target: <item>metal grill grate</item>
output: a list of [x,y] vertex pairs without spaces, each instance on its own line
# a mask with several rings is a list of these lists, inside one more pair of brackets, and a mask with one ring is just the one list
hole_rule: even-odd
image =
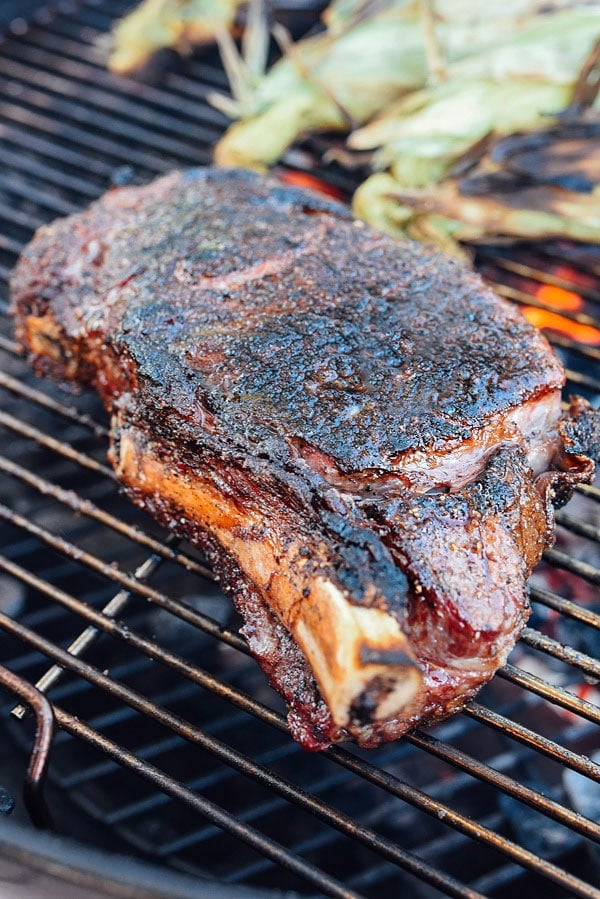
[[[75,833],[71,810],[76,807],[94,822],[96,838],[198,876],[257,887],[340,897],[435,896],[522,895],[537,888],[547,896],[597,896],[599,825],[579,801],[600,785],[600,766],[587,755],[598,747],[597,649],[600,635],[600,489],[582,487],[573,506],[560,514],[559,543],[546,557],[546,579],[537,578],[531,591],[536,613],[509,665],[460,716],[367,755],[336,748],[316,756],[303,753],[288,737],[281,706],[239,638],[229,605],[213,586],[195,550],[177,544],[122,499],[105,459],[107,426],[98,403],[89,395],[68,398],[51,384],[36,381],[18,354],[7,319],[0,315],[0,547],[0,660],[17,678],[4,678],[5,689],[17,693],[58,664],[64,671],[49,693],[58,726],[50,756],[51,812],[60,831]],[[84,206],[118,177],[148,178],[176,166],[205,163],[225,120],[205,103],[205,91],[226,81],[214,57],[173,62],[156,85],[107,74],[99,38],[127,5],[119,0],[98,4],[88,1],[44,9],[30,27],[10,31],[0,46],[0,313],[7,310],[6,278],[20,248],[39,224]],[[519,272],[509,258],[484,250],[480,262],[506,295],[517,302],[545,306],[513,277],[547,279],[543,264]],[[570,385],[590,396],[600,388],[600,349],[556,336],[569,368]],[[30,723],[10,716],[13,695],[2,714],[11,737],[27,752],[32,738]],[[573,319],[596,328],[599,287],[582,290],[591,311]],[[347,190],[345,175],[331,167],[324,176]],[[82,659],[66,651],[83,631]],[[548,635],[548,621],[562,623]]]

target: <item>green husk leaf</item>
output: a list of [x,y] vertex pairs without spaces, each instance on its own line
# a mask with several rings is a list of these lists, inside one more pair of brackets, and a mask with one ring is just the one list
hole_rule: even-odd
[[348,143],[352,149],[365,150],[382,147],[375,157],[375,167],[390,167],[397,179],[408,186],[421,186],[443,177],[455,161],[487,133],[504,134],[527,128],[534,128],[558,113],[568,104],[578,73],[600,32],[600,5],[594,8],[565,11],[533,25],[503,44],[453,66],[448,80],[436,86],[415,92],[389,107],[384,113],[350,136]]
[[[253,109],[246,108],[243,122],[233,126],[217,146],[216,158],[226,164],[270,164],[276,160],[296,137],[308,131],[328,129],[347,130],[349,121],[359,124],[367,121],[394,101],[424,86],[429,74],[425,50],[422,19],[417,4],[404,0],[385,3],[343,1],[330,5],[327,14],[329,31],[298,42],[267,74],[255,87]],[[469,11],[465,19],[443,20],[440,25],[440,32],[449,60],[459,59],[472,50],[473,35],[478,36],[480,48],[488,46],[498,38],[492,27],[494,16],[463,3],[462,8]],[[257,145],[254,140],[262,128],[271,130],[270,139],[262,138]],[[501,29],[515,29],[515,23],[503,16]],[[519,9],[528,10],[534,5],[520,0]]]

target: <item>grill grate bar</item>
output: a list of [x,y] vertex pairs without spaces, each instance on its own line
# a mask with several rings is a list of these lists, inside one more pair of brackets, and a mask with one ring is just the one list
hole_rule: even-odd
[[[40,527],[0,504],[0,519],[15,525],[38,537],[54,549],[81,563],[119,585],[126,590],[139,595],[170,612],[182,620],[195,626],[245,654],[249,653],[246,643],[236,634],[222,627],[213,619],[195,610],[185,603],[175,601],[165,594],[138,581],[130,575],[122,573],[86,551]],[[62,591],[57,590],[53,598],[58,598]]]
[[[449,833],[432,840],[422,847],[422,857],[426,859],[442,853],[447,855],[461,849],[464,843],[463,835],[456,833]],[[393,873],[393,868],[389,863],[381,862],[365,871],[350,878],[348,883],[355,888],[361,888],[387,880]],[[491,813],[482,818],[482,823],[489,828],[498,828],[501,824],[502,816],[498,813]],[[226,881],[235,883],[241,881],[237,872]],[[518,870],[518,866],[511,866]],[[473,882],[470,886],[476,886]]]
[[[38,217],[14,208],[14,204],[12,205],[0,201],[0,218],[11,222],[12,225],[16,225],[24,229],[29,232],[35,230],[39,223],[44,223]],[[0,162],[1,160],[1,152],[0,154]]]
[[[125,820],[134,816],[144,814],[168,801],[167,797],[155,795],[122,807],[106,817],[106,821],[111,824],[121,823]],[[215,771],[187,783],[188,788],[199,789],[220,782],[231,775],[227,770]],[[265,762],[299,752],[298,744],[286,743],[267,753],[257,756],[257,760]],[[378,763],[383,766],[391,764],[407,755],[408,745],[399,743],[394,748],[381,755]],[[350,782],[351,776],[345,771],[339,771],[333,778],[329,776],[323,783],[330,788],[338,784]],[[455,783],[450,790],[448,783],[444,784],[438,781],[427,788],[438,792],[455,792],[458,788]],[[162,854],[169,854],[175,851],[170,844],[168,849],[161,849]],[[138,750],[136,754],[147,757],[147,750]],[[314,784],[309,788],[314,792],[321,788]],[[282,807],[282,799],[277,799],[277,808]],[[188,834],[184,839],[192,841],[192,835]],[[184,847],[179,842],[177,851]],[[464,841],[463,835],[459,835],[460,839]],[[205,725],[204,730],[210,730]]]
[[507,663],[504,667],[498,670],[497,675],[509,681],[514,684],[538,695],[552,703],[560,706],[575,714],[579,715],[596,724],[600,724],[600,708],[585,700],[577,697],[563,689],[547,682],[511,664]]
[[[158,793],[124,806],[114,811],[106,811],[97,817],[104,823],[113,826],[123,822],[129,818],[146,813],[170,802],[170,798],[163,794]],[[106,759],[70,776],[60,778],[60,786],[69,790],[118,770],[118,764],[112,759]],[[175,734],[137,747],[134,753],[141,759],[152,759],[182,745],[182,739]],[[198,791],[219,782],[233,775],[230,770],[224,768],[185,782],[188,788]],[[218,733],[235,725],[240,726],[247,720],[243,713],[235,712],[203,727],[209,733]],[[192,696],[188,683],[184,688],[170,691],[163,696],[156,697],[156,702],[162,704],[171,700]],[[281,752],[277,755],[273,749],[258,757],[259,762],[283,758],[294,752],[287,743],[280,747]],[[97,731],[103,726],[100,718],[107,718],[113,725],[115,712],[89,720],[88,724]],[[126,706],[121,712],[127,721],[132,716],[132,710]]]
[[596,487],[592,485],[581,484],[574,489],[579,493],[597,502],[600,502],[600,488]]
[[[477,895],[449,876],[425,864],[415,856],[384,837],[359,824],[354,820],[282,778],[176,715],[155,705],[140,694],[103,674],[96,668],[76,658],[44,638],[0,612],[0,628],[29,644],[62,666],[100,687],[110,694],[164,725],[185,739],[204,748],[225,763],[270,789],[386,858],[450,894],[458,897]],[[514,844],[516,856],[553,880],[567,885],[578,895],[586,895],[580,891],[586,886],[578,878],[542,861]],[[511,844],[493,833],[494,842]],[[449,809],[447,814],[463,819]],[[478,830],[472,821],[470,830]],[[428,803],[440,804],[427,797]],[[54,708],[60,724],[59,710]],[[227,815],[229,822],[238,820]],[[136,759],[136,765],[141,766],[140,760]]]
[[[81,31],[82,22],[75,13],[71,20],[72,24],[68,24],[66,17],[52,22],[45,26],[43,30],[31,31],[21,36],[20,40],[58,53],[62,69],[62,60],[83,62],[110,79],[126,92],[133,86],[133,95],[148,102],[157,102],[154,92],[165,93],[165,88],[140,83],[131,77],[114,75],[107,71],[105,59],[106,53],[98,47],[94,39],[87,39]],[[223,70],[205,63],[186,60],[186,68],[190,77],[183,76],[176,72],[168,71],[164,73],[164,85],[170,89],[166,93],[168,99],[175,84],[180,84],[183,92],[203,97],[207,91],[215,88],[228,90],[229,82]],[[144,94],[135,92],[139,86],[144,90]],[[74,31],[78,40],[72,40]]]
[[[99,189],[97,185],[81,178],[70,175],[59,169],[51,169],[46,162],[41,163],[36,159],[12,150],[4,143],[0,147],[0,162],[14,170],[18,170],[32,177],[57,186],[62,189],[76,193],[88,199],[96,197]],[[11,221],[15,211],[14,207],[9,217]]]
[[[163,112],[156,112],[150,107],[137,108],[118,93],[110,93],[106,90],[88,87],[86,91],[86,100],[97,109],[108,112],[115,128],[116,116],[122,120],[131,121],[133,128],[137,122],[155,130],[150,133],[155,135],[154,142],[148,141],[149,146],[180,156],[184,146],[188,145],[193,137],[188,121]],[[74,98],[75,103],[80,95],[80,86],[75,82],[37,68],[37,56],[41,54],[36,50],[36,66],[30,65],[2,55],[0,46],[0,74],[28,87],[35,85],[42,90],[43,94],[50,93],[62,97]],[[214,141],[220,136],[225,118],[218,116],[218,126],[205,120],[201,114],[202,110],[198,108],[194,117],[196,128],[203,126],[203,137]],[[184,158],[197,159],[196,153],[191,149],[186,152]],[[94,75],[96,85],[102,82],[96,71]],[[177,136],[183,143],[169,137],[170,134]],[[162,133],[166,131],[166,140]]]
[[[105,106],[113,96],[119,101],[118,109],[121,114],[156,125],[160,129],[168,128],[186,135],[184,120],[192,121],[194,125],[209,126],[209,130],[202,133],[202,141],[206,143],[209,136],[213,139],[219,137],[228,120],[225,115],[213,107],[178,98],[175,117],[172,92],[131,79],[126,80],[107,72],[103,66],[94,65],[79,51],[78,59],[66,59],[64,53],[65,45],[74,43],[66,40],[55,40],[58,51],[47,49],[44,33],[38,30],[34,35],[27,36],[27,42],[13,43],[10,48],[0,46],[0,57],[10,61],[10,73],[21,73],[22,80],[27,84],[55,85],[54,89],[60,92],[65,90],[75,95],[81,84],[92,85],[93,89],[86,89],[86,99]],[[133,95],[151,105],[149,110],[151,118],[143,119],[148,107],[138,107],[125,100]],[[154,114],[154,106],[162,110],[158,119]],[[62,75],[56,76],[57,67]]]
[[462,712],[470,717],[493,728],[505,736],[510,737],[560,763],[595,781],[600,783],[600,766],[589,758],[566,748],[558,744],[554,741],[507,717],[474,701],[469,701]]
[[[328,757],[334,758],[342,765],[375,785],[379,786],[393,795],[412,803],[418,798],[423,810],[479,841],[499,850],[516,862],[555,882],[567,886],[562,876],[565,872],[526,849],[476,822],[452,810],[445,812],[444,806],[421,791],[409,786],[392,775],[359,758],[344,750],[335,747],[327,751]],[[574,889],[577,895],[581,885],[572,883],[567,889]],[[584,888],[587,892],[590,887],[584,883]]]
[[404,739],[423,750],[498,788],[505,793],[569,827],[596,842],[600,842],[600,824],[585,818],[542,794],[538,791],[516,781],[511,777],[480,761],[456,747],[419,730],[406,735]]
[[583,672],[592,676],[600,678],[600,661],[586,654],[564,645],[558,641],[530,627],[526,627],[521,634],[520,639],[531,647],[579,669]]
[[[94,185],[84,179],[65,174],[59,169],[52,169],[46,161],[42,163],[30,156],[25,156],[17,151],[9,149],[4,142],[0,147],[0,162],[14,171],[19,171],[34,178],[43,179],[46,183],[55,185],[59,188],[80,195],[88,200],[97,196],[102,188]],[[13,222],[16,210],[12,206],[6,214],[7,221]]]
[[183,553],[179,552],[166,543],[162,543],[149,535],[136,526],[127,524],[119,518],[103,510],[90,501],[71,490],[66,490],[52,483],[0,454],[0,471],[17,478],[38,490],[42,495],[51,497],[79,514],[86,516],[106,526],[128,538],[132,541],[147,548],[168,560],[179,564],[187,570],[207,578],[214,579],[214,574],[210,569]]
[[[238,838],[279,865],[296,874],[329,896],[341,899],[364,899],[360,895],[318,869],[289,852],[280,844],[230,815],[216,804],[189,790],[148,762],[142,762],[131,752],[90,728],[79,719],[59,708],[54,707],[57,724],[72,735],[78,737],[108,755],[152,785],[195,810],[214,823],[222,830]],[[450,893],[457,896],[476,896],[480,894],[463,891]],[[423,871],[419,870],[418,876],[425,880]]]
[[552,332],[545,334],[550,343],[576,355],[588,361],[600,362],[600,348],[586,345],[563,335]]
[[[90,147],[90,153],[86,154],[67,146],[63,143],[60,147],[54,142],[34,133],[31,128],[24,128],[19,125],[0,121],[0,133],[5,143],[9,143],[18,151],[25,148],[43,158],[42,168],[48,164],[48,160],[53,164],[59,164],[63,162],[73,168],[84,172],[89,180],[89,186],[85,190],[77,188],[84,196],[96,196],[101,188],[96,188],[92,175],[109,182],[115,167],[103,161],[97,154],[93,154]],[[52,164],[45,172],[43,181],[53,180],[55,170]],[[88,182],[77,177],[77,181],[87,184]],[[1,105],[0,112],[4,109]]]
[[[62,591],[58,595],[56,589],[34,577],[24,569],[0,557],[0,567],[42,590],[107,633],[126,639],[130,644],[155,660],[163,662],[198,684],[215,692],[279,730],[288,731],[283,717],[252,699],[242,692],[214,678],[201,669],[164,650],[131,630],[105,617]],[[463,832],[511,854],[513,845],[509,840],[506,844],[497,835],[484,833],[474,822],[433,799],[426,794],[388,775],[381,779],[382,771],[342,750],[330,748],[325,754],[344,767],[357,773],[391,793]],[[91,668],[78,660],[66,661],[67,653],[53,646],[22,625],[13,623],[21,637],[71,670],[75,671],[93,682],[98,682],[112,695],[116,695],[109,677],[102,681],[87,676]],[[534,791],[525,788],[505,776],[500,776],[497,786],[508,785],[514,797],[532,800]],[[549,808],[566,818],[574,814],[557,804],[549,806],[546,797],[541,797],[536,808],[543,813]],[[487,767],[463,754],[461,758],[462,766],[472,765],[467,772],[477,777]],[[596,775],[600,781],[600,768],[587,760],[581,759],[585,771],[596,769]],[[582,819],[586,837],[595,825]],[[439,742],[440,751],[451,754],[456,750]],[[496,778],[498,773],[488,769],[485,780]],[[146,714],[153,714],[149,706],[145,707]],[[519,863],[528,863],[521,858],[516,858]],[[0,615],[0,627],[3,620]],[[500,839],[500,843],[491,841]]]
[[[140,815],[146,814],[150,811],[165,805],[169,802],[169,797],[162,794],[155,794],[151,796],[128,804],[105,816],[104,820],[112,826],[120,825],[127,820]],[[186,782],[187,788],[196,791],[200,791],[224,782],[234,777],[234,770],[227,768],[223,768],[200,776]],[[262,764],[269,764],[294,754],[294,747],[287,743],[257,755],[256,760]],[[156,744],[150,750],[146,747],[136,750],[136,755],[141,758],[148,759],[163,752],[170,739],[166,739]],[[286,806],[285,801],[281,799],[271,800],[277,804],[277,808]],[[171,853],[165,848],[161,847],[158,851],[163,857]],[[238,719],[240,726],[246,721],[246,716],[241,714]],[[204,730],[209,733],[219,732],[217,728],[210,729],[205,726]],[[344,775],[340,774],[334,782],[341,783]],[[177,737],[170,738],[180,744],[182,738]],[[318,785],[312,784],[311,789],[316,790]]]
[[[565,368],[566,377],[568,382],[579,387],[583,387],[593,391],[600,392],[600,380],[586,374],[574,371],[573,369]],[[548,334],[546,334],[547,339],[552,342]]]
[[501,256],[486,255],[486,261],[501,269],[528,279],[550,285],[556,286],[569,291],[573,291],[594,302],[600,303],[600,291],[557,275],[538,266],[534,266],[512,259]]
[[69,444],[47,435],[39,429],[22,421],[9,413],[0,410],[0,425],[49,449],[87,469],[110,479],[116,482],[116,476],[111,468],[102,464],[90,456],[75,449]]
[[[65,668],[71,670],[175,731],[185,738],[206,747],[228,764],[283,795],[292,802],[308,810],[325,822],[359,840],[373,850],[453,895],[469,895],[464,887],[440,872],[427,866],[423,871],[424,863],[380,835],[375,834],[321,801],[307,794],[223,744],[165,710],[158,708],[139,694],[104,675],[92,666],[76,658],[0,612],[0,627],[39,650]],[[476,822],[446,806],[419,790],[343,750],[331,748],[325,754],[350,771],[406,801],[465,834],[497,849],[520,864],[582,896],[599,895],[589,892],[590,887],[574,876]],[[279,715],[279,728],[286,728]]]
[[99,44],[105,37],[105,33],[92,26],[86,12],[83,13],[85,19],[81,19],[79,10],[71,8],[65,14],[43,22],[43,28],[34,27],[17,36],[18,41],[29,43],[33,41],[51,51],[58,49],[60,63],[64,59],[82,59],[97,70],[106,73],[106,52]]
[[22,243],[10,237],[2,232],[0,232],[0,248],[16,257],[20,252],[22,248]]
[[600,543],[600,527],[577,519],[568,513],[560,510],[555,513],[556,523],[577,534],[595,542]]
[[143,172],[160,173],[173,166],[169,160],[149,152],[138,152],[135,147],[126,143],[121,144],[85,129],[15,104],[3,101],[0,107],[0,115],[12,124],[22,125],[28,130],[36,132],[51,136],[61,143],[73,144],[78,147],[84,147],[93,153],[102,154],[115,161],[115,165],[135,165]]
[[569,617],[595,628],[600,629],[600,614],[594,612],[580,605],[551,592],[535,586],[531,586],[530,590],[531,596],[534,601],[539,602]]
[[[39,205],[50,211],[53,216],[69,214],[77,210],[77,205],[53,192],[40,188],[38,184],[21,177],[14,172],[5,175],[0,172],[0,186],[5,191],[29,202],[33,200]],[[47,217],[43,216],[40,220],[42,224],[47,221]]]
[[[436,854],[448,853],[463,847],[465,842],[465,837],[458,833],[450,833],[433,839],[419,848],[421,857],[426,860],[435,858]],[[362,874],[349,878],[349,883],[353,888],[358,888],[375,883],[388,878],[394,873],[393,867],[385,861],[371,867]],[[265,859],[246,866],[236,871],[224,881],[228,883],[238,883],[244,879],[253,877],[265,870],[269,864]],[[292,845],[293,850],[300,854],[311,851],[314,847],[321,849],[331,840],[324,840],[314,837]],[[480,822],[487,828],[497,827],[502,817],[497,813],[484,816]],[[411,826],[407,818],[407,826]]]
[[[159,847],[157,852],[160,857],[167,858],[208,840],[217,835],[214,825],[209,825],[183,835]],[[237,817],[241,820],[248,822],[254,822],[284,808],[286,804],[286,800],[280,796],[263,802],[239,813]],[[334,774],[314,781],[308,785],[307,789],[315,793],[334,789],[340,787],[349,780],[349,775],[345,772],[339,770]],[[326,846],[336,842],[339,838],[338,832],[332,831],[324,834],[320,833],[309,842],[322,850]],[[368,811],[363,820],[370,825],[376,822],[381,814],[379,809]],[[299,843],[290,847],[296,854],[303,854],[307,848],[305,844]],[[271,866],[268,861],[263,860],[254,863],[262,869]]]
[[[67,652],[73,656],[80,658],[100,635],[100,631],[92,626],[88,626],[68,645]],[[109,618],[114,618],[124,610],[132,595],[126,591],[121,591],[110,599],[108,603],[101,609],[101,614]],[[48,692],[62,678],[64,671],[59,665],[53,665],[42,675],[36,683],[37,689],[44,693]],[[163,561],[160,556],[153,555],[146,559],[135,571],[135,577],[142,582],[149,578],[157,569]],[[22,718],[25,710],[21,707],[17,707],[12,713],[18,718]]]
[[[171,158],[198,165],[199,158],[209,159],[210,155],[206,151],[169,137],[120,118],[116,112],[107,115],[97,108],[91,108],[80,102],[69,100],[45,91],[34,90],[28,86],[26,101],[23,108],[37,113],[48,108],[48,101],[52,99],[54,109],[65,121],[75,123],[75,127],[96,128],[122,142],[124,152],[126,142],[133,144],[144,144],[156,153],[165,154]],[[22,103],[24,100],[22,86],[17,80],[9,79],[5,76],[3,80],[3,90],[7,96]]]
[[[500,295],[520,305],[527,305],[546,310],[558,311],[540,301],[537,297],[522,290],[516,288],[501,284],[495,281],[487,280],[491,287]],[[589,314],[563,309],[559,309],[561,317],[582,325],[588,326],[593,328],[600,329],[600,321]]]
[[600,570],[591,564],[575,559],[562,551],[555,549],[549,549],[544,554],[544,558],[549,561],[556,567],[564,569],[573,573],[595,585],[600,585]]
[[11,392],[16,395],[45,408],[75,423],[90,429],[98,438],[108,438],[108,429],[88,415],[77,410],[75,406],[68,406],[64,403],[60,402],[38,389],[30,387],[22,381],[0,371],[0,387]]

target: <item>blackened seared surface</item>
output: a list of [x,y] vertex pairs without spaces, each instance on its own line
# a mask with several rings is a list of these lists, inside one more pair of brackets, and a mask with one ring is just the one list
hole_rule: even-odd
[[[495,422],[541,397],[542,413],[565,377],[547,342],[472,274],[409,243],[399,244],[351,220],[344,208],[247,172],[208,170],[167,176],[145,188],[112,190],[86,212],[43,228],[25,251],[11,282],[17,334],[29,348],[38,370],[95,384],[112,413],[113,462],[132,497],[169,527],[204,548],[244,617],[248,644],[289,706],[293,734],[309,749],[350,736],[365,747],[396,737],[418,722],[435,720],[460,707],[504,662],[528,614],[526,576],[552,538],[551,500],[564,500],[573,484],[592,475],[586,444],[597,442],[598,422],[584,402],[576,399],[562,424],[546,413],[553,432],[544,439],[557,458],[536,480],[517,435]],[[465,479],[444,478],[428,495],[427,466],[417,489],[402,470],[391,470],[404,452],[434,453],[458,447],[480,453]],[[483,430],[491,437],[478,444],[474,432]],[[352,692],[339,696],[338,684]]]
[[455,660],[477,658],[482,665],[495,657],[525,622],[530,613],[524,587],[529,570],[552,540],[552,519],[543,498],[535,488],[522,448],[508,446],[497,451],[477,479],[457,492],[437,495],[409,494],[374,503],[364,499],[361,509],[366,518],[370,518],[410,583],[407,617],[411,638],[420,658],[454,664]]
[[[411,243],[396,243],[353,220],[343,207],[246,172],[208,169],[170,176],[143,189],[123,189],[110,193],[81,216],[48,227],[15,274],[14,289],[36,306],[53,297],[53,313],[71,336],[101,330],[135,367],[147,412],[166,433],[180,430],[182,439],[194,441],[201,429],[217,445],[284,463],[290,456],[290,441],[302,441],[333,458],[343,470],[388,469],[402,451],[435,449],[467,438],[492,417],[562,383],[563,373],[543,338],[516,312],[486,289],[476,275]],[[34,262],[54,252],[53,280],[35,284]]]

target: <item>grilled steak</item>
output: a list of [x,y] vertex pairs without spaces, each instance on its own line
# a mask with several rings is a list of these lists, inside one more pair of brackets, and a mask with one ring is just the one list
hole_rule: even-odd
[[87,211],[42,228],[24,252],[11,281],[17,334],[39,372],[95,385],[112,417],[111,460],[129,495],[171,529],[202,547],[245,620],[244,632],[254,655],[287,701],[292,734],[308,749],[351,738],[367,748],[458,709],[503,664],[529,614],[525,579],[553,538],[552,501],[565,501],[574,482],[589,479],[594,466],[586,454],[598,450],[598,422],[584,400],[573,400],[569,414],[561,418],[563,369],[544,338],[470,272],[411,243],[400,244],[362,225],[338,204],[245,171],[209,169],[170,174],[146,187],[113,189]]

